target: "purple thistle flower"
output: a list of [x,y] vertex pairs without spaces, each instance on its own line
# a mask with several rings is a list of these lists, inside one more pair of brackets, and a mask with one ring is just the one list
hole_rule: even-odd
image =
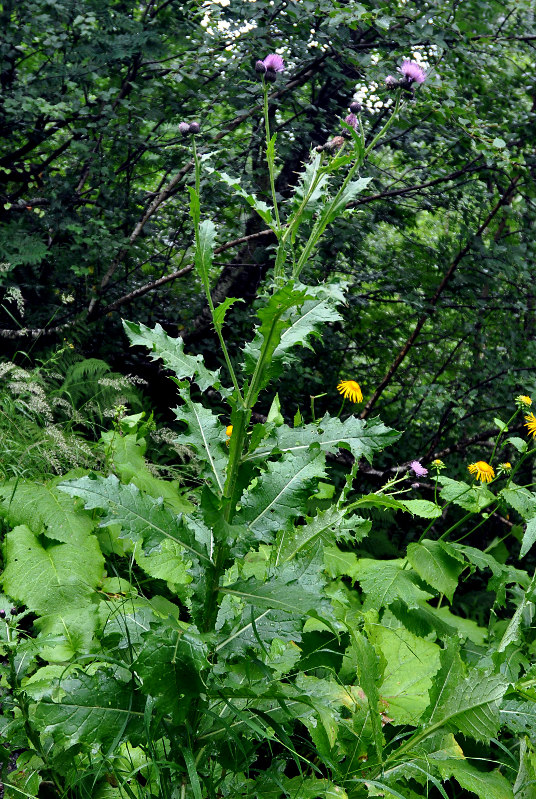
[[385,78],[385,82],[386,86],[390,87],[394,87],[398,85],[398,82],[394,76],[390,75],[389,75]]
[[262,63],[263,63],[267,71],[270,70],[274,72],[279,72],[284,71],[284,64],[283,60],[281,56],[277,54],[269,54]]
[[415,460],[410,463],[410,468],[414,471],[415,475],[420,476],[424,476],[428,474],[428,470],[422,466],[421,462]]
[[191,122],[189,126],[189,132],[192,134],[196,134],[200,132],[200,126],[198,122]]
[[426,73],[418,63],[409,59],[405,59],[398,71],[400,72],[409,83],[413,83],[422,84],[426,78]]
[[180,122],[178,127],[181,134],[186,135],[190,132],[190,124],[186,122]]
[[349,111],[354,114],[360,113],[362,110],[362,104],[356,101],[352,101],[352,102],[349,107]]
[[266,71],[266,67],[263,61],[261,60],[257,60],[255,64],[255,71],[259,73],[264,74]]
[[351,127],[355,130],[357,130],[358,126],[358,120],[357,116],[353,113],[352,113],[345,117],[345,123]]

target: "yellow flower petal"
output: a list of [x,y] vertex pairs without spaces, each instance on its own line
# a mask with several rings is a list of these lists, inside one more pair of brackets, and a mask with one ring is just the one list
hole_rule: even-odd
[[341,381],[337,386],[337,390],[342,394],[344,398],[348,398],[351,402],[358,403],[362,402],[363,396],[361,389],[358,383],[352,380],[345,381]]
[[469,473],[476,474],[476,478],[483,483],[491,482],[495,475],[494,468],[482,460],[477,462],[469,465],[468,467]]

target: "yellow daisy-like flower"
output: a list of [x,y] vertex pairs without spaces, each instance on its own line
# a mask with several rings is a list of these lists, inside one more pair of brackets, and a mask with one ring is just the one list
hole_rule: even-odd
[[525,424],[528,430],[528,434],[533,435],[531,436],[536,437],[536,417],[533,412],[524,417],[526,421]]
[[515,402],[526,407],[530,407],[532,404],[532,400],[529,396],[523,395],[517,395],[519,396],[515,397]]
[[434,459],[431,464],[437,468],[440,468],[444,466],[444,462],[440,459]]
[[508,471],[511,470],[512,467],[510,462],[505,462],[500,464],[500,468],[504,470],[504,471]]
[[494,468],[482,460],[477,462],[469,465],[468,467],[469,473],[476,474],[476,478],[483,483],[491,482],[495,475]]
[[363,401],[363,395],[360,386],[355,380],[346,380],[340,382],[337,386],[337,390],[342,394],[344,398],[348,398],[351,402],[358,403]]
[[230,438],[232,434],[233,429],[233,425],[230,425],[226,427],[226,435]]

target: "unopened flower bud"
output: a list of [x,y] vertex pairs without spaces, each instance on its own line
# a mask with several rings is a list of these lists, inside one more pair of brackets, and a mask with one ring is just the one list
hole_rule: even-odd
[[181,134],[186,135],[190,132],[190,124],[186,122],[180,122],[178,127]]
[[18,611],[16,607],[12,607],[10,610],[11,615],[17,615]]
[[255,71],[260,74],[264,74],[266,71],[266,67],[263,61],[262,60],[258,60],[255,64]]
[[195,122],[191,122],[189,126],[189,132],[192,134],[198,134],[200,131],[200,127],[199,123]]
[[6,617],[6,611],[2,609],[0,609],[0,619],[5,619]]
[[276,82],[277,77],[275,71],[270,69],[267,69],[265,75],[264,73],[264,78],[266,82],[270,82],[272,83]]
[[354,114],[360,113],[362,110],[362,106],[359,102],[355,101],[354,101],[350,104],[349,109],[349,111]]
[[387,87],[392,88],[397,87],[398,85],[398,81],[392,75],[388,75],[385,79],[385,83]]

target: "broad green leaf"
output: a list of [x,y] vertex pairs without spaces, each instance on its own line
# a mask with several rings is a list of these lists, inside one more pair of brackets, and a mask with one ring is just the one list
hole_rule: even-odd
[[322,329],[325,324],[338,321],[342,318],[335,306],[344,302],[344,295],[339,288],[329,284],[316,287],[308,287],[300,284],[297,288],[307,289],[308,298],[306,299],[298,312],[291,308],[283,314],[283,318],[287,318],[290,323],[281,336],[280,342],[274,353],[274,358],[280,358],[297,344],[312,348],[308,340],[310,336],[321,337]]
[[54,614],[67,609],[90,604],[95,595],[95,589],[103,574],[104,561],[96,538],[90,534],[82,543],[79,539],[75,544],[63,543],[43,545],[27,526],[20,525],[6,535],[6,567],[2,576],[3,589],[14,599],[21,602],[38,615]]
[[460,557],[457,551],[438,541],[425,540],[420,543],[409,544],[407,548],[407,559],[418,574],[425,582],[447,597],[451,602],[458,583],[458,579],[464,567],[464,559]]
[[500,726],[499,703],[508,688],[508,683],[502,675],[489,673],[472,666],[468,672],[458,653],[457,645],[452,640],[441,654],[441,668],[436,677],[430,695],[430,709],[428,713],[428,723],[431,728],[445,727],[459,731],[466,736],[479,741],[487,742],[496,736]]
[[178,493],[178,484],[167,480],[160,479],[151,473],[145,462],[146,442],[144,438],[139,439],[135,434],[117,435],[115,431],[104,432],[101,438],[106,447],[107,455],[115,471],[123,483],[132,482],[142,491],[156,498],[162,497],[167,505],[176,513],[192,511],[195,507]]
[[85,540],[95,526],[94,522],[81,506],[77,508],[73,500],[53,487],[37,482],[20,479],[3,483],[0,489],[0,502],[7,511],[7,522],[13,526],[25,524],[36,534],[43,533],[49,538],[58,541],[74,543]]
[[474,487],[462,481],[457,481],[442,475],[438,475],[438,481],[443,487],[440,493],[441,498],[447,502],[450,502],[461,507],[467,511],[480,512],[492,503],[497,497],[483,485],[478,487]]
[[437,760],[436,764],[443,778],[453,777],[464,790],[474,793],[481,799],[514,799],[511,783],[498,770],[490,771],[483,771],[465,760],[457,759],[447,759],[445,760]]
[[169,538],[162,541],[160,548],[153,551],[149,554],[144,554],[138,544],[135,549],[134,554],[136,562],[149,576],[166,581],[170,590],[175,591],[181,586],[186,586],[193,580],[189,571],[193,563],[185,558],[182,546],[177,542]]
[[378,687],[382,679],[379,660],[378,656],[371,643],[363,634],[355,630],[351,630],[352,647],[355,659],[358,683],[367,699],[373,732],[374,743],[378,760],[381,761],[381,756],[383,745],[380,711],[380,695]]
[[316,450],[297,456],[286,454],[280,460],[268,462],[267,470],[257,478],[254,485],[244,493],[240,501],[241,510],[234,519],[237,524],[245,524],[259,540],[270,541],[276,532],[287,528],[292,519],[302,514],[303,503],[311,495],[315,481],[325,476],[324,455]]
[[380,696],[387,704],[386,713],[397,724],[410,724],[416,727],[429,702],[429,691],[432,685],[432,679],[439,669],[440,663],[440,647],[432,642],[419,638],[403,628],[392,629],[379,625],[371,626],[368,631],[369,637],[376,649],[380,651],[384,659],[384,668],[383,679],[379,689]]
[[56,746],[67,748],[79,744],[106,749],[113,743],[117,746],[121,741],[135,738],[143,730],[143,713],[128,675],[120,676],[118,672],[102,666],[91,674],[81,672],[53,680],[49,685],[49,689],[31,709],[32,722],[42,734],[51,734]]
[[421,499],[411,500],[406,500],[402,499],[401,502],[411,514],[427,519],[439,518],[442,514],[442,508],[430,501]]
[[223,493],[228,456],[227,439],[224,427],[218,417],[200,403],[192,401],[189,396],[189,392],[185,389],[182,395],[184,403],[174,410],[177,419],[187,425],[187,430],[175,439],[177,443],[191,446],[199,457],[202,468],[202,473],[211,483],[217,492]]
[[204,365],[202,355],[189,355],[184,352],[184,342],[181,337],[171,338],[158,323],[153,330],[141,323],[135,323],[123,320],[123,326],[132,346],[144,346],[150,350],[150,356],[152,360],[162,360],[165,366],[172,371],[179,380],[183,380],[187,378],[195,380],[202,392],[211,387],[215,387],[224,395],[219,379],[219,372],[211,372]]
[[389,605],[396,600],[400,599],[410,608],[419,606],[420,602],[431,598],[432,594],[420,588],[416,582],[416,575],[406,568],[407,561],[402,559],[385,561],[363,558],[358,560],[354,571],[351,576],[360,583],[361,588],[366,595],[364,606],[364,610],[374,609],[378,610]]
[[497,652],[504,652],[510,643],[514,642],[519,643],[521,638],[520,631],[523,621],[528,609],[530,614],[534,607],[533,601],[534,597],[534,589],[536,582],[536,573],[532,579],[530,584],[518,605],[497,647]]
[[536,495],[524,487],[518,486],[511,483],[509,487],[502,490],[499,495],[505,500],[507,504],[515,510],[526,520],[532,519],[536,514]]
[[210,558],[201,548],[195,539],[193,530],[188,525],[188,517],[176,515],[159,500],[143,494],[132,484],[122,485],[113,474],[106,478],[101,477],[93,478],[86,477],[60,484],[60,489],[71,495],[79,497],[84,500],[87,509],[99,508],[104,510],[105,514],[100,520],[101,526],[120,523],[123,529],[122,536],[142,543],[143,551],[147,554],[160,547],[164,539],[169,539],[179,544],[185,551],[185,557],[196,557],[207,562]]
[[40,634],[36,637],[36,642],[39,647],[39,654],[42,659],[58,662],[72,660],[78,655],[87,654],[99,648],[94,639],[99,623],[97,605],[86,605],[71,603],[61,610],[43,616],[36,621],[35,625]]
[[203,220],[197,229],[195,256],[194,260],[196,269],[202,281],[206,291],[209,291],[210,268],[212,263],[216,230],[214,223],[210,220]]
[[[274,429],[269,438],[261,443],[258,449],[247,456],[248,461],[263,458],[273,450],[285,453],[300,454],[307,450],[311,444],[317,443],[323,451],[336,453],[340,447],[349,450],[357,461],[364,456],[370,463],[374,453],[395,442],[401,434],[386,426],[377,418],[367,421],[351,416],[344,422],[328,413],[318,423],[292,428],[286,425],[282,425]],[[405,508],[402,503],[396,507]]]
[[512,566],[499,563],[493,556],[478,549],[460,544],[452,544],[455,549],[466,557],[468,561],[481,570],[488,568],[492,571],[492,577],[488,584],[488,590],[497,592],[497,602],[502,605],[505,603],[505,595],[506,585],[512,583],[518,583],[525,588],[528,586],[530,579],[527,573]]

